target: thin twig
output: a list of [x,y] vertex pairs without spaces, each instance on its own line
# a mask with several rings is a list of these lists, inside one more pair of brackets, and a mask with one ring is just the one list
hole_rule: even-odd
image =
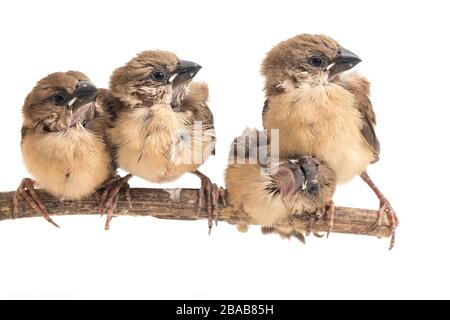
[[[117,210],[117,215],[138,216],[151,216],[161,219],[190,220],[207,219],[207,215],[204,211],[197,215],[198,189],[182,189],[179,197],[171,197],[171,193],[162,189],[149,189],[135,188],[130,190],[132,204],[131,209],[124,193],[120,194]],[[336,207],[334,219],[334,226],[332,232],[381,237],[390,237],[390,228],[385,224],[375,230],[371,230],[377,216],[377,211],[373,210],[341,207]],[[94,210],[99,197],[98,193],[89,198],[76,201],[64,201],[63,205],[59,200],[42,191],[38,190],[40,198],[47,208],[50,215],[54,216],[63,215],[90,215],[99,214]],[[245,223],[254,224],[244,212],[235,212],[231,206],[220,206],[219,221],[224,221],[233,224]],[[13,192],[0,192],[0,221],[14,219],[13,210]],[[298,217],[293,217],[288,223],[299,229],[306,229],[310,218],[305,215]],[[36,216],[35,212],[31,209],[21,199],[18,218],[27,218]],[[312,227],[313,232],[327,232],[327,223],[324,218]]]

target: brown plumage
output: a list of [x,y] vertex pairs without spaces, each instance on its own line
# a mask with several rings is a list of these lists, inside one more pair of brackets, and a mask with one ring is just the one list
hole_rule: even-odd
[[281,42],[268,53],[262,65],[262,72],[266,80],[265,85],[266,101],[263,110],[263,121],[265,129],[279,129],[280,156],[287,157],[299,154],[310,154],[324,161],[336,173],[337,183],[347,182],[355,176],[360,175],[376,193],[380,201],[379,222],[384,213],[388,213],[392,227],[392,247],[398,220],[390,204],[374,185],[365,171],[369,164],[378,161],[380,146],[374,130],[376,119],[369,97],[369,82],[357,73],[342,73],[353,67],[361,61],[359,57],[342,47],[334,40],[326,36],[302,34]]
[[179,59],[175,54],[164,51],[146,51],[139,54],[125,65],[115,70],[110,79],[109,97],[105,102],[106,108],[110,110],[113,116],[113,125],[109,132],[112,141],[116,150],[116,160],[119,166],[132,174],[153,182],[161,183],[173,181],[188,171],[200,177],[202,184],[199,199],[199,207],[207,209],[210,217],[209,222],[210,230],[212,225],[212,217],[217,215],[217,201],[224,193],[204,175],[197,170],[214,151],[215,133],[214,134],[213,116],[208,106],[208,88],[206,83],[190,82],[201,67],[195,63]]
[[78,199],[88,196],[115,174],[115,169],[111,152],[111,146],[105,138],[110,116],[94,103],[98,91],[85,75],[79,72],[69,71],[53,73],[40,80],[25,100],[23,107],[23,121],[21,147],[25,165],[35,181],[28,178],[24,179],[14,197],[14,207],[17,214],[19,197],[22,194],[28,204],[52,223],[44,206],[39,200],[34,190],[35,182],[41,188],[61,199]]
[[[326,166],[324,162],[310,156],[299,155],[289,159],[278,159],[276,151],[272,151],[271,143],[265,132],[247,129],[241,137],[235,139],[230,153],[229,162],[225,175],[225,180],[230,202],[236,210],[243,210],[257,223],[265,227],[284,222],[292,215],[306,213],[322,215],[332,198],[335,188],[336,181],[334,172]],[[278,232],[285,235],[293,235],[300,236],[299,230],[283,229],[276,228]],[[332,207],[328,214],[333,214]]]

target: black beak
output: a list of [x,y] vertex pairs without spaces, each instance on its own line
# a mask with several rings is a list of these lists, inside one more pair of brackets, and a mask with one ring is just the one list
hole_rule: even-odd
[[73,94],[73,98],[69,101],[68,106],[71,108],[72,112],[68,120],[68,126],[72,127],[80,123],[84,128],[88,122],[94,118],[95,112],[95,100],[97,96],[98,90],[90,81],[80,80]]
[[194,62],[183,60],[181,60],[173,73],[173,75],[169,80],[170,82],[175,81],[178,83],[187,81],[192,79],[202,67],[198,64]]
[[84,80],[80,80],[78,83],[76,88],[73,94],[73,98],[69,101],[69,107],[71,107],[75,109],[84,105],[88,103],[93,102],[96,98],[98,90],[97,89],[94,84],[93,84],[89,81]]
[[334,60],[328,67],[329,72],[329,76],[331,77],[335,75],[351,69],[355,66],[362,61],[357,55],[350,51],[346,49],[341,47],[338,54]]

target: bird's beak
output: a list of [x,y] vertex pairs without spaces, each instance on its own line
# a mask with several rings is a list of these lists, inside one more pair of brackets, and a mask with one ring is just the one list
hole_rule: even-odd
[[73,99],[69,101],[69,102],[68,106],[74,109],[84,105],[84,104],[89,103],[95,100],[97,95],[97,91],[98,91],[94,84],[93,85],[90,81],[84,80],[80,80],[78,83],[76,88],[73,94]]
[[338,54],[331,64],[326,68],[329,72],[329,76],[331,77],[338,74],[351,69],[352,68],[362,61],[357,55],[350,51],[342,47],[341,47]]
[[97,95],[98,90],[90,81],[80,80],[73,94],[73,98],[69,101],[68,105],[72,111],[71,115],[69,118],[68,123],[69,127],[72,127],[79,123],[84,126],[86,123],[94,118],[95,102]]
[[198,64],[194,62],[183,60],[182,59],[173,73],[173,75],[169,78],[169,82],[173,82],[178,84],[184,82],[191,80],[197,73],[202,67]]

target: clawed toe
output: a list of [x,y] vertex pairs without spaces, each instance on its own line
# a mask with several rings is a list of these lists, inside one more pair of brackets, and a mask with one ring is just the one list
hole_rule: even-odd
[[121,189],[125,189],[125,196],[129,204],[129,207],[132,208],[131,197],[129,191],[130,188],[128,182],[132,175],[129,174],[123,177],[117,176],[112,178],[107,182],[105,183],[103,192],[100,198],[97,208],[97,212],[101,214],[105,213],[107,216],[105,224],[105,230],[110,230],[110,222],[117,207],[119,193]]
[[40,200],[35,188],[34,187],[34,183],[35,183],[32,179],[28,178],[24,178],[18,188],[14,195],[13,200],[13,213],[14,217],[17,217],[19,213],[19,199],[21,195],[28,205],[37,213],[41,215],[50,223],[56,227],[60,228],[50,217],[44,205]]
[[202,186],[199,191],[199,200],[197,216],[199,216],[201,210],[206,210],[208,217],[208,234],[212,234],[211,233],[212,228],[214,220],[216,226],[218,225],[219,209],[219,200],[222,204],[224,201],[224,195],[223,188],[219,188],[208,179],[202,182]]
[[221,187],[219,188],[216,184],[212,183],[210,179],[204,175],[198,172],[194,173],[201,178],[201,187],[199,191],[198,208],[197,216],[199,216],[202,210],[206,210],[208,217],[208,234],[211,234],[214,219],[215,225],[218,226],[219,210],[219,202],[225,205],[225,190]]
[[327,234],[317,232],[313,232],[313,235],[318,238],[322,238]]
[[[318,209],[314,212],[316,213],[310,213],[310,215],[307,227],[306,228],[306,235],[308,236],[311,234],[313,225],[319,221],[323,216],[325,211]],[[318,233],[316,232],[312,233],[315,235]],[[323,236],[318,236],[321,237]]]
[[389,220],[387,223],[391,230],[391,237],[389,249],[390,251],[394,247],[395,243],[395,239],[396,229],[399,224],[399,220],[394,210],[389,202],[381,192],[366,172],[361,173],[361,177],[369,186],[374,192],[378,198],[380,202],[380,206],[374,226],[369,230],[372,232],[374,231],[383,224],[383,221],[386,222],[386,215]]
[[388,223],[391,229],[391,236],[389,250],[392,250],[395,244],[395,240],[396,230],[399,224],[399,220],[394,210],[390,204],[389,201],[385,200],[380,204],[379,215],[381,212],[386,215],[389,220]]
[[[394,210],[387,199],[382,199],[380,202],[380,208],[378,211],[377,218],[371,230],[373,232],[378,228],[383,225],[383,222],[387,223],[391,229],[391,233],[389,250],[392,250],[395,244],[395,240],[396,230],[399,224],[399,220]],[[385,221],[387,217],[388,221]]]

